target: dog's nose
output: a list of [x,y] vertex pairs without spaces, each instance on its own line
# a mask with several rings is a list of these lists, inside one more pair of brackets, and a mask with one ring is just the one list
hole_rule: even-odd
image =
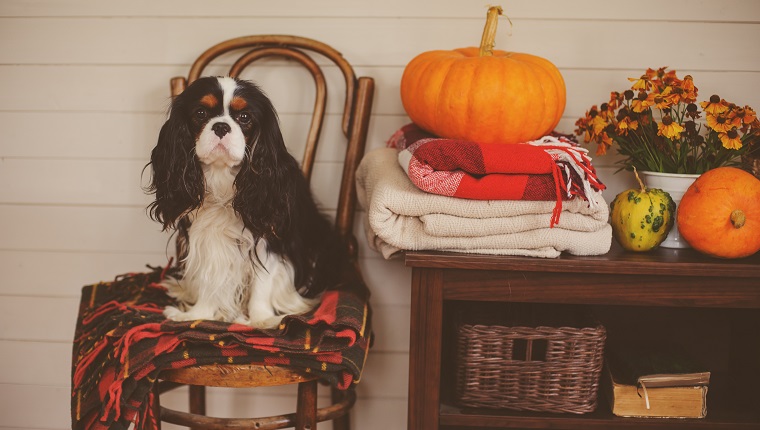
[[222,122],[218,122],[218,123],[213,124],[212,129],[216,135],[220,138],[224,137],[225,135],[231,131],[231,128],[229,124]]

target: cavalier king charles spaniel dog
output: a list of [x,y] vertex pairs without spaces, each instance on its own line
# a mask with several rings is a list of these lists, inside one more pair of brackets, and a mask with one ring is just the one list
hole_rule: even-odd
[[206,319],[245,324],[260,328],[276,328],[284,315],[305,313],[316,305],[320,293],[329,285],[337,283],[337,270],[344,252],[339,239],[327,218],[320,213],[297,161],[288,153],[280,130],[276,111],[267,96],[253,83],[228,77],[205,77],[193,82],[172,102],[168,119],[161,129],[157,144],[151,155],[152,178],[148,190],[155,198],[148,208],[151,218],[162,224],[164,230],[176,230],[181,276],[166,279],[163,284],[179,304],[165,308],[164,315],[171,320],[184,321]]

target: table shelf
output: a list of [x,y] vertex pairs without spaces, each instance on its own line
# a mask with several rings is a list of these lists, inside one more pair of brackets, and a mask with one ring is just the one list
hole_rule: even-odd
[[[760,327],[760,254],[737,260],[714,259],[691,250],[660,249],[647,253],[631,253],[614,246],[607,255],[586,257],[564,255],[556,259],[462,254],[430,251],[406,252],[405,263],[413,268],[412,283],[409,407],[409,430],[427,430],[437,428],[507,428],[616,429],[647,428],[760,429],[760,415],[752,405],[760,404]],[[446,330],[448,312],[460,302],[546,303],[573,306],[589,306],[615,313],[620,309],[653,309],[665,314],[671,309],[709,314],[713,318],[731,319],[726,332],[716,334],[725,340],[732,373],[727,378],[733,385],[725,389],[716,389],[714,395],[722,398],[708,398],[708,418],[699,420],[622,418],[613,416],[603,401],[595,413],[581,415],[464,409],[454,406],[445,378],[452,373],[448,347],[451,333]],[[739,382],[755,389],[737,389]]]

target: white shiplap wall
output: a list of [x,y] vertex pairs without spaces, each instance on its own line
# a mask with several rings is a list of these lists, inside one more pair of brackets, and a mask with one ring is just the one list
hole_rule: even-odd
[[[265,1],[245,0],[205,1],[1,0],[0,5],[0,243],[0,429],[61,429],[69,427],[69,387],[71,346],[80,286],[167,261],[167,238],[144,214],[149,198],[141,192],[141,171],[155,142],[167,106],[169,77],[185,74],[192,60],[208,46],[232,37],[250,34],[293,34],[318,39],[335,47],[364,75],[375,77],[377,86],[368,148],[381,147],[392,132],[407,121],[397,92],[404,65],[418,52],[467,46],[479,43],[486,3],[452,0],[387,0]],[[569,100],[559,131],[572,132],[574,122],[592,104],[604,102],[610,91],[624,89],[627,77],[638,76],[647,67],[669,66],[694,77],[703,99],[715,93],[735,102],[760,108],[760,58],[756,55],[760,34],[760,2],[753,0],[697,0],[618,2],[600,0],[525,0],[502,3],[513,24],[510,37],[507,20],[502,20],[496,47],[542,55],[557,64],[566,79]],[[399,261],[385,261],[364,245],[361,250],[362,264],[373,295],[377,341],[367,364],[353,420],[357,429],[405,428],[406,410],[410,271]],[[304,130],[296,125],[311,102],[310,88],[293,90],[278,83],[266,66],[255,77],[274,98],[293,151],[299,152]],[[281,389],[262,395],[214,390],[209,399],[211,413],[222,416],[268,407],[284,409],[293,397]],[[328,129],[318,159],[315,191],[327,209],[335,207],[332,192],[339,178],[329,166],[340,160],[340,148],[329,141],[338,131]],[[603,180],[609,184],[608,200],[631,183],[625,175],[613,175],[614,156],[595,160]],[[179,395],[172,395],[170,403],[183,403]]]

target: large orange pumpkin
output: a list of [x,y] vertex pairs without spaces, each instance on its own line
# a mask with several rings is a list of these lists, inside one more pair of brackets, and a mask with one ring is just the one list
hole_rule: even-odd
[[501,7],[491,7],[489,13],[480,48],[475,47],[424,52],[411,60],[405,69],[401,81],[401,99],[406,112],[415,124],[440,137],[463,139],[484,143],[517,143],[537,139],[551,132],[557,125],[565,108],[566,90],[563,78],[556,66],[544,58],[528,54],[493,50],[496,26]]
[[677,221],[680,234],[696,250],[719,258],[739,258],[751,255],[760,250],[760,179],[740,169],[731,167],[720,167],[704,173],[689,187],[678,206]]

